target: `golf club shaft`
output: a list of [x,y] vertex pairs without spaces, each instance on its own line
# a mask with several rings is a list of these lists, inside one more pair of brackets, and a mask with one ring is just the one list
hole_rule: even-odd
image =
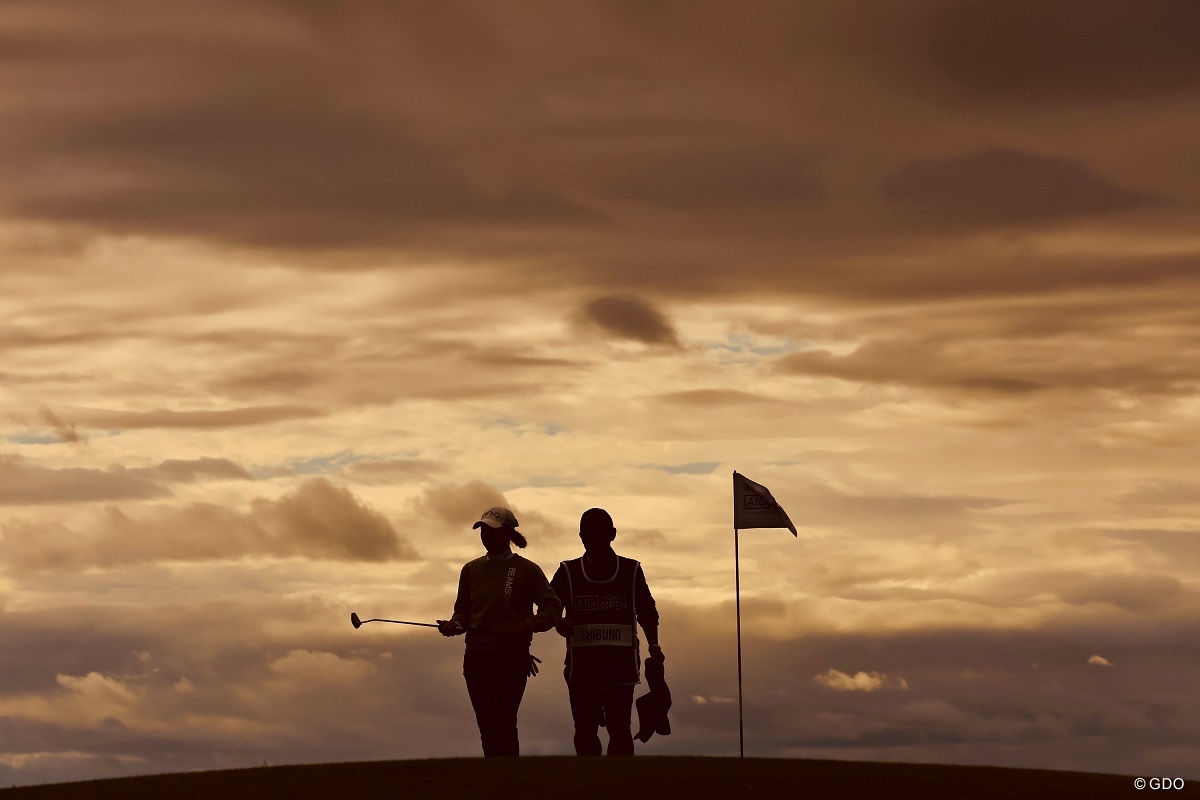
[[367,619],[360,622],[363,624],[370,622],[382,622],[429,627],[438,627],[436,624],[386,619]]

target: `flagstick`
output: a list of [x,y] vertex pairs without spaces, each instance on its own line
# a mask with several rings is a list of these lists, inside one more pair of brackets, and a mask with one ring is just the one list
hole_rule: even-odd
[[741,640],[740,603],[740,571],[738,530],[735,526],[735,586],[737,630],[738,689],[739,717],[739,757],[744,759],[744,743],[742,693],[742,663]]

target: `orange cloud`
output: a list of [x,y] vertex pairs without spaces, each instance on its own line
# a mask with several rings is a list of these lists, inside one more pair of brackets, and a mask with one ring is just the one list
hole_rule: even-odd
[[860,691],[870,693],[886,688],[908,689],[908,683],[902,678],[893,679],[882,673],[859,671],[852,676],[847,673],[831,668],[824,673],[814,676],[813,680],[821,686],[838,691],[851,692]]

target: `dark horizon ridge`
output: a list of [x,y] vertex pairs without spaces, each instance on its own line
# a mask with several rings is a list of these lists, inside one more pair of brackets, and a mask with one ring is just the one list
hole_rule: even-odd
[[[247,800],[278,796],[298,800],[344,796],[357,800],[401,796],[407,800],[468,798],[502,790],[507,797],[567,793],[574,800],[608,800],[628,789],[659,800],[796,797],[806,798],[887,797],[894,800],[940,797],[988,799],[995,798],[1069,796],[1096,798],[1126,798],[1137,792],[1134,776],[1009,767],[799,759],[671,756],[600,759],[569,756],[527,756],[516,759],[450,758],[292,765],[150,775],[0,789],[2,800],[104,800],[148,798],[178,800],[219,797],[223,800]],[[1200,781],[1190,780],[1174,797],[1200,797]]]

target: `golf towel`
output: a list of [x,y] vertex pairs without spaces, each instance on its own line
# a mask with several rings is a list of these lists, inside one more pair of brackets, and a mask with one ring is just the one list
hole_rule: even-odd
[[650,691],[636,700],[639,728],[636,738],[643,743],[647,742],[654,733],[669,735],[671,730],[667,714],[672,704],[670,691],[665,681],[664,657],[651,656],[644,661],[645,676]]

